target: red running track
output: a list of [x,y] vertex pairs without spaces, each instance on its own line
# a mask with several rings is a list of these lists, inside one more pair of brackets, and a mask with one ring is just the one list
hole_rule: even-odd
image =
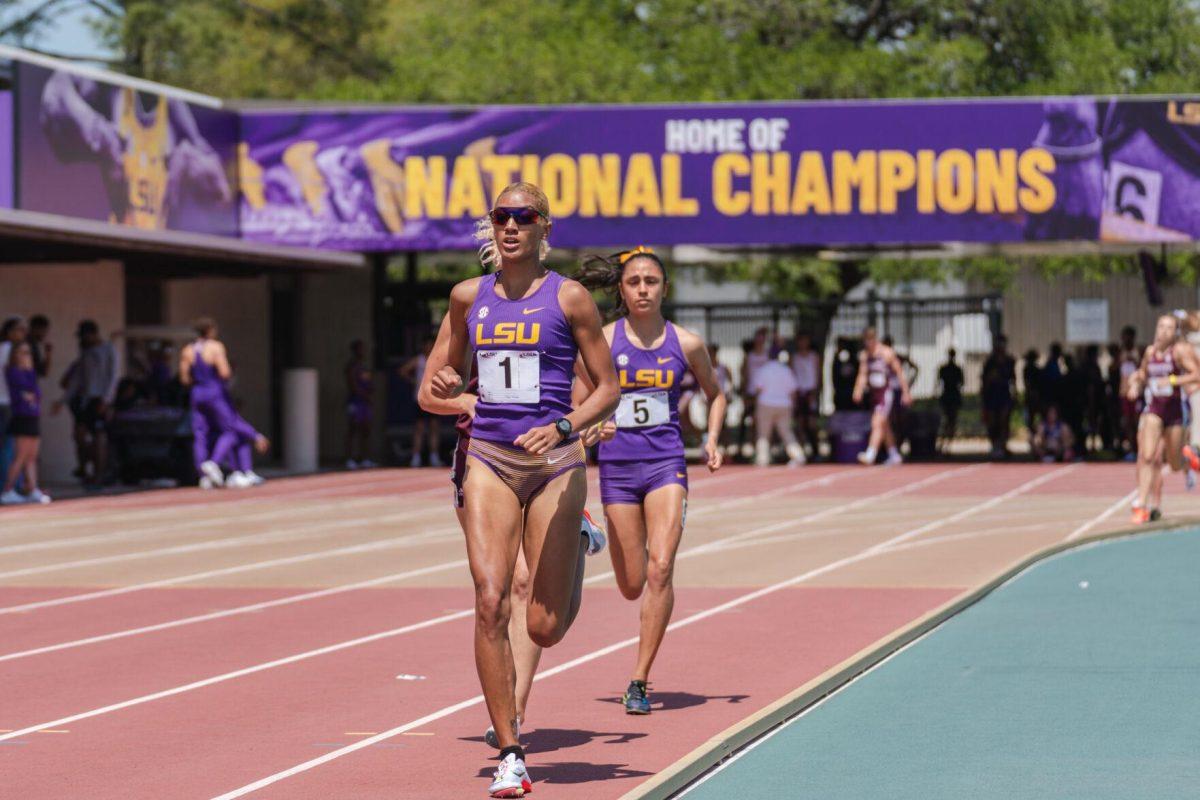
[[[470,653],[471,620],[458,620],[63,725],[69,734],[34,733],[0,744],[6,798],[204,798],[216,796],[356,741],[363,735],[396,727],[477,695],[478,685]],[[672,632],[655,667],[656,714],[627,718],[616,703],[634,656],[630,646],[535,684],[527,735],[530,768],[543,797],[615,798],[727,727],[956,594],[956,589],[785,589]],[[470,606],[466,590],[376,589],[276,609],[269,628],[240,617],[37,657],[36,672],[21,661],[0,664],[5,699],[0,728],[18,729],[354,637]],[[252,796],[279,798],[442,798],[484,796],[494,754],[478,738],[488,722],[479,704],[413,732],[369,747],[261,790]],[[546,652],[543,671],[635,634],[637,607],[608,588],[587,591],[586,612],[561,646]],[[742,594],[744,590],[680,589],[674,618],[681,619]],[[244,600],[211,589],[213,606],[228,606]],[[422,675],[424,680],[397,680],[397,674]]]

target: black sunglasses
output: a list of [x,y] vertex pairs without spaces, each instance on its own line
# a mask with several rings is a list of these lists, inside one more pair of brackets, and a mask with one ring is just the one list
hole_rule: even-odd
[[541,215],[535,208],[527,207],[498,207],[489,213],[489,217],[494,225],[506,225],[511,218],[519,225],[529,225],[535,223]]

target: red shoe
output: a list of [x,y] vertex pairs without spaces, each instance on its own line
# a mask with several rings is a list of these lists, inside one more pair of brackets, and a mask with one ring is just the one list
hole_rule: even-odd
[[1194,472],[1200,472],[1200,455],[1192,445],[1185,445],[1182,449],[1182,453],[1190,468]]
[[1131,517],[1131,523],[1140,525],[1141,524],[1146,524],[1150,522],[1150,511],[1144,507],[1137,507],[1133,509]]

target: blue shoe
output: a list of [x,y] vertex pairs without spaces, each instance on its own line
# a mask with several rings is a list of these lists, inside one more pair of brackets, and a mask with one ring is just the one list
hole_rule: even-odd
[[627,714],[646,715],[651,712],[650,702],[648,698],[646,681],[631,681],[623,698],[624,706]]
[[586,509],[583,512],[581,523],[581,534],[587,537],[588,543],[586,554],[590,556],[596,555],[603,550],[606,544],[606,537],[604,532],[594,521]]

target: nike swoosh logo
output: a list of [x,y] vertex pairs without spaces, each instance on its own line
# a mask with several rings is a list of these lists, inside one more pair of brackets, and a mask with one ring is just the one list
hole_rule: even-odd
[[672,360],[673,357],[659,357],[656,362],[660,365],[664,364]]
[[546,307],[538,307],[531,309],[523,309],[522,312],[524,315],[528,315],[544,309]]
[[558,463],[566,458],[571,454],[567,453],[569,454],[564,454],[555,459],[547,458],[547,464],[552,465]]
[[683,473],[677,472],[675,477],[681,478],[685,478],[687,474]]

